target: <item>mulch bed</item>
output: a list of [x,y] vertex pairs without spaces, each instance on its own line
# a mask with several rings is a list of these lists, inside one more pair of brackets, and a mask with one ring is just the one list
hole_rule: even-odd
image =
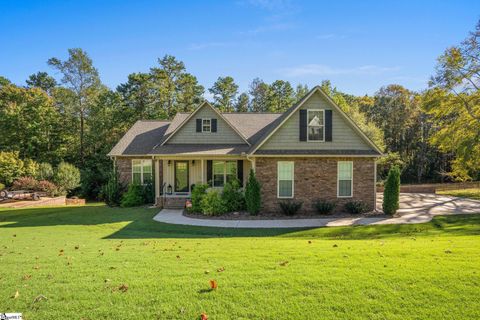
[[386,217],[386,215],[381,212],[370,212],[362,214],[336,213],[327,215],[316,214],[312,213],[304,213],[292,216],[288,216],[281,213],[262,213],[258,215],[254,216],[251,215],[247,212],[236,212],[228,213],[218,216],[208,216],[201,214],[193,213],[189,213],[184,209],[183,214],[184,216],[192,218],[212,220],[266,220],[289,219],[304,219],[327,218],[332,218],[336,219],[345,218],[355,218],[378,217]]

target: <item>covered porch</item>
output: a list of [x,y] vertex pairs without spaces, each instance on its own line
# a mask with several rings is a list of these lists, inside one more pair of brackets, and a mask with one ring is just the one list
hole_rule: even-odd
[[208,184],[213,188],[222,189],[225,184],[232,179],[236,178],[245,186],[252,163],[244,156],[218,156],[214,157],[184,156],[180,157],[170,156],[158,156],[154,158],[155,171],[155,183],[156,205],[162,207],[179,208],[183,208],[186,199],[190,198],[194,186],[198,184]]

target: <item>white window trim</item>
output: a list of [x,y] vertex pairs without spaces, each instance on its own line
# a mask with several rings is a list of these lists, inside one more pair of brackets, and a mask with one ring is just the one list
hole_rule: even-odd
[[[353,161],[338,161],[337,164],[337,198],[352,198],[353,196]],[[340,167],[340,163],[351,163],[351,194],[348,196],[340,196],[339,192],[340,186],[339,187],[340,177],[339,173]]]
[[[212,119],[210,118],[202,118],[202,133],[209,133],[213,132],[211,131],[212,127]],[[204,121],[207,120],[209,121],[209,126],[208,124],[209,130],[207,131],[208,130],[204,130]]]
[[151,159],[132,159],[131,162],[131,178],[132,184],[134,181],[134,171],[133,169],[134,165],[134,161],[140,161],[140,181],[141,185],[145,185],[144,178],[144,164],[145,162],[149,162],[152,169],[151,176],[152,174],[152,183],[154,179],[153,173],[154,175],[153,168],[153,164]]
[[[212,165],[212,188],[223,188],[227,182],[227,162],[234,162],[235,164],[237,175],[238,173],[238,162],[235,160],[213,160]],[[214,162],[223,162],[224,167],[223,174],[223,186],[215,186],[215,178],[214,180],[215,173],[213,168],[214,166]]]
[[[277,198],[280,199],[292,199],[294,198],[295,172],[295,165],[294,161],[278,161],[277,164]],[[292,195],[290,196],[280,196],[279,192],[280,190],[280,185],[279,172],[280,164],[283,163],[292,163],[292,168],[293,172],[292,177]]]
[[[323,109],[307,109],[307,142],[325,142],[325,110]],[[322,115],[323,123],[322,127],[323,131],[323,139],[321,140],[310,140],[309,137],[309,127],[310,127],[308,123],[309,116],[309,112],[313,111],[312,112],[316,111],[315,112],[319,111],[322,112],[323,116]]]

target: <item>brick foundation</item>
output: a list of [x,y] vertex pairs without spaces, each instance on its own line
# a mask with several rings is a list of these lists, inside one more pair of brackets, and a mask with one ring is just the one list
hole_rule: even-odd
[[[336,212],[344,211],[344,203],[354,200],[360,200],[364,202],[373,210],[375,207],[375,160],[370,158],[274,158],[264,157],[266,158],[256,158],[256,174],[257,178],[261,184],[262,200],[263,207],[261,211],[268,212],[279,212],[280,209],[279,204],[280,199],[277,198],[277,161],[295,161],[294,172],[295,179],[294,184],[294,199],[303,202],[302,213],[310,213],[315,212],[313,204],[319,199],[337,202]],[[337,161],[353,161],[353,197],[349,198],[337,198]]]

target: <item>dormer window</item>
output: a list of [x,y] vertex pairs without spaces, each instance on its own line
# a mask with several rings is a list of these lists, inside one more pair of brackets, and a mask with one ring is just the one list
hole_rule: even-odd
[[211,119],[209,118],[207,119],[202,119],[202,132],[211,132]]
[[324,140],[325,134],[324,129],[325,131],[325,123],[324,110],[308,110],[307,114],[308,134],[308,141],[318,141],[322,142],[326,140]]

